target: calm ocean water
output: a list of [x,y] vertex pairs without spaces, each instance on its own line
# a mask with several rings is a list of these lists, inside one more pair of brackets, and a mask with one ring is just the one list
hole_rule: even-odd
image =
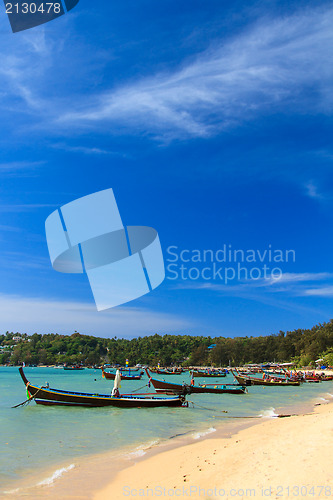
[[[80,456],[118,449],[130,446],[134,449],[145,443],[165,440],[182,433],[192,433],[194,439],[217,426],[231,421],[215,418],[225,416],[269,416],[275,413],[293,411],[296,405],[300,406],[311,402],[316,398],[330,399],[333,394],[333,382],[326,382],[318,384],[304,384],[299,387],[250,387],[247,395],[215,395],[201,394],[188,396],[189,400],[195,403],[194,407],[184,408],[144,409],[45,407],[37,405],[33,402],[26,406],[13,409],[13,405],[23,402],[26,398],[26,391],[17,368],[0,367],[0,493],[4,496],[4,491],[13,486],[18,481],[47,466],[58,465]],[[29,381],[37,385],[44,385],[49,381],[50,387],[96,393],[110,393],[113,383],[102,378],[100,371],[87,369],[83,371],[71,372],[53,368],[26,368],[25,372]],[[146,384],[148,380],[146,375],[139,381],[123,381],[121,392],[129,392]],[[189,383],[189,374],[178,376],[169,376],[168,380]],[[229,374],[227,378],[218,383],[233,383],[233,377]],[[226,410],[227,414],[221,413]]]

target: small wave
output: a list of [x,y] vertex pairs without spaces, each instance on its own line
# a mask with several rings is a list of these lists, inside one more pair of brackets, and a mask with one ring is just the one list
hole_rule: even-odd
[[272,417],[277,417],[278,415],[279,414],[275,413],[275,409],[276,408],[272,407],[268,409],[263,411],[261,414],[258,415],[261,417],[269,418]]
[[9,494],[9,495],[17,493],[20,491],[20,488],[17,488],[15,489],[2,492],[5,494]]
[[71,470],[75,467],[75,464],[72,464],[67,467],[62,468],[57,470],[48,478],[38,483],[37,482],[37,486],[48,486],[52,484],[55,480],[60,478],[63,474]]
[[144,456],[146,453],[146,451],[142,449],[138,449],[138,450],[131,452],[126,455],[127,458],[138,458]]
[[205,436],[210,434],[216,431],[217,430],[213,427],[210,427],[208,430],[199,432],[192,435],[193,439],[198,439]]
[[159,440],[156,440],[152,441],[143,445],[141,445],[136,448],[131,452],[127,453],[125,456],[128,458],[138,458],[145,455],[147,451],[147,450],[156,445],[159,443]]
[[169,437],[170,441],[172,439],[176,439],[174,438],[185,436],[191,432],[194,432],[194,430],[192,431],[187,431],[183,433],[181,433],[175,434]]

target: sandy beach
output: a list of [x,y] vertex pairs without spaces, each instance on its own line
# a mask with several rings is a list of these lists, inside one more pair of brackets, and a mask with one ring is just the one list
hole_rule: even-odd
[[267,498],[277,499],[284,498],[327,498],[333,496],[333,474],[332,463],[333,437],[333,404],[316,405],[314,413],[283,418],[274,418],[242,430],[228,438],[211,438],[166,451],[144,459],[119,472],[109,485],[95,493],[93,500],[105,500],[131,498],[180,497],[195,499],[209,499],[222,498],[226,499]]

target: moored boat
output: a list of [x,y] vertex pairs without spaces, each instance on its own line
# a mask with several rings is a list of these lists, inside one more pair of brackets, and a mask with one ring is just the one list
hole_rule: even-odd
[[[155,367],[149,367],[149,369],[151,373],[153,373],[163,375],[178,375],[185,372],[186,370],[180,367],[174,367],[170,368],[166,367],[165,368]],[[145,369],[148,368],[148,367],[145,367]]]
[[157,369],[156,372],[157,374],[164,375],[179,375],[182,373],[179,371],[173,371]]
[[242,376],[235,371],[230,370],[239,384],[247,386],[252,385],[278,386],[299,386],[301,382],[297,381],[292,381],[284,379],[279,379],[267,376],[264,373],[262,378],[250,376]]
[[70,371],[77,370],[82,370],[86,369],[82,366],[76,365],[72,366],[63,366],[63,369],[66,370]]
[[149,394],[127,394],[115,396],[110,395],[85,393],[53,389],[49,387],[40,387],[32,385],[25,376],[22,366],[19,371],[30,398],[35,400],[36,404],[47,405],[76,406],[89,407],[99,407],[110,406],[127,408],[150,407],[176,407],[186,405],[185,397],[179,394],[172,397],[161,397],[157,395]]
[[[139,375],[127,375],[120,372],[121,380],[140,380],[141,378],[141,374]],[[116,376],[116,373],[113,373],[104,371],[104,369],[103,367],[101,368],[102,372],[102,376],[107,379],[110,380],[114,380]]]
[[193,373],[193,377],[208,377],[215,378],[226,377],[227,373],[224,371],[211,370],[203,371],[198,370],[198,371],[193,370],[192,375]]
[[237,384],[235,385],[231,384],[227,385],[214,385],[210,386],[204,384],[197,386],[190,384],[182,384],[167,382],[166,381],[153,378],[151,376],[146,368],[146,372],[149,378],[149,381],[157,392],[183,394],[202,393],[225,394],[223,393],[234,394],[244,394],[246,391],[246,387]]

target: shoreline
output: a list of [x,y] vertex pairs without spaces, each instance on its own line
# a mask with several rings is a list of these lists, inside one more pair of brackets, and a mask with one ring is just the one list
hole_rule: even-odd
[[[33,474],[29,479],[25,478],[4,488],[5,498],[12,499],[24,498],[30,500],[40,499],[61,500],[88,500],[93,498],[97,489],[96,484],[107,487],[111,478],[115,478],[118,473],[159,454],[173,450],[205,440],[217,435],[229,438],[240,430],[249,426],[255,425],[260,421],[271,417],[257,417],[250,421],[243,418],[239,422],[235,419],[222,423],[218,419],[213,424],[215,428],[209,427],[207,422],[184,433],[169,436],[169,437],[138,444],[138,447],[132,444],[115,450],[108,450],[100,453],[77,457],[48,467]],[[81,490],[85,491],[84,495],[77,493]],[[52,482],[48,481],[53,478]],[[53,477],[59,473],[57,477]]]
[[[39,471],[29,482],[30,487],[25,480],[18,482],[11,488],[6,488],[13,494],[7,494],[5,498],[22,498],[31,499],[42,498],[68,500],[86,500],[91,499],[102,500],[108,500],[112,498],[124,498],[124,494],[118,497],[106,491],[114,486],[125,471],[132,471],[134,466],[147,467],[143,465],[167,453],[177,453],[177,450],[184,450],[208,441],[234,440],[237,435],[249,429],[258,428],[272,421],[291,420],[266,417],[266,416],[248,419],[243,417],[238,420],[234,417],[229,420],[222,415],[216,415],[213,422],[214,430],[207,429],[208,422],[197,428],[183,434],[143,444],[134,449],[132,444],[121,449],[105,451],[99,454],[78,457],[61,464],[56,470],[54,465],[43,471]],[[299,418],[304,416],[304,412],[314,412],[316,408],[326,406],[330,401],[324,398],[329,391],[320,391],[320,393],[310,400],[278,408],[280,414],[285,409],[289,412],[295,411]],[[53,479],[52,483],[37,486],[42,478]],[[105,493],[97,493],[99,489]],[[59,477],[54,477],[56,471]],[[197,434],[198,438],[193,437]]]
[[237,431],[228,438],[214,437],[153,455],[119,472],[110,484],[95,493],[92,500],[105,500],[139,496],[143,497],[176,496],[198,499],[233,498],[243,499],[253,496],[260,498],[317,498],[333,496],[333,472],[331,468],[331,451],[333,447],[333,402],[317,404],[312,413],[291,416],[287,418],[266,420]]

